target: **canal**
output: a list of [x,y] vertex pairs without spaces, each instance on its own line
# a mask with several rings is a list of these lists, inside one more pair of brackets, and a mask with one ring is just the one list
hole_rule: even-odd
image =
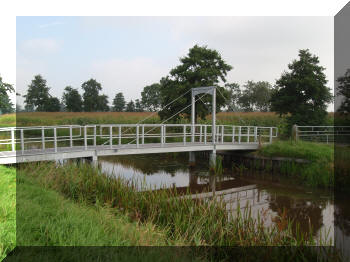
[[105,157],[99,158],[99,164],[102,170],[113,176],[120,176],[128,180],[138,181],[137,185],[139,190],[169,188],[175,188],[181,194],[199,194],[205,192],[214,192],[219,194],[225,190],[226,194],[221,195],[225,201],[229,217],[237,214],[237,208],[242,210],[249,205],[253,217],[257,218],[259,216],[267,227],[276,223],[278,215],[298,223],[302,232],[309,232],[311,226],[313,235],[316,239],[320,237],[336,243],[346,256],[350,256],[349,248],[350,244],[350,206],[345,195],[338,195],[334,197],[333,192],[303,187],[285,178],[281,175],[253,172],[233,164],[229,161],[223,161],[223,174],[219,176],[209,175],[208,158],[200,154],[196,155],[196,164],[193,168],[188,166],[188,153],[180,153],[178,154],[158,154]]

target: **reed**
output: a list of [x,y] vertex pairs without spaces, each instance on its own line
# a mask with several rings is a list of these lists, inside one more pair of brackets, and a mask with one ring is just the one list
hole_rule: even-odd
[[[293,141],[277,141],[273,143],[262,147],[255,154],[266,157],[284,157],[294,159],[301,159],[308,160],[309,164],[299,164],[293,161],[283,162],[279,165],[279,171],[284,174],[297,179],[297,182],[301,182],[309,186],[327,188],[333,188],[334,184],[334,147],[329,145],[317,143],[300,141],[297,142]],[[271,171],[270,161],[267,161],[265,168],[266,171]]]
[[[57,166],[53,164],[25,164],[18,171],[34,179],[43,186],[58,191],[66,197],[79,202],[94,204],[104,204],[129,215],[132,219],[141,223],[152,223],[165,230],[170,240],[183,239],[190,245],[242,246],[279,246],[283,245],[304,246],[314,243],[314,239],[310,235],[301,233],[295,235],[291,230],[291,221],[283,222],[287,227],[277,227],[265,228],[261,220],[252,218],[248,207],[243,213],[238,212],[231,220],[227,216],[225,203],[219,199],[193,201],[187,197],[180,198],[176,190],[136,191],[138,181],[127,181],[119,177],[112,177],[88,165],[68,164],[64,166]],[[143,188],[148,188],[144,184]],[[285,220],[282,216],[281,221]]]

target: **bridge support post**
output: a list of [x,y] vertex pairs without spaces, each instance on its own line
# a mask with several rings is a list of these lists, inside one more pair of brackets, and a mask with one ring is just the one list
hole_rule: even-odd
[[209,168],[215,168],[216,164],[216,149],[215,149],[210,153],[209,162]]
[[96,151],[95,152],[93,156],[92,155],[92,160],[91,165],[92,163],[93,167],[97,167],[98,165],[98,157]]
[[195,152],[189,152],[189,166],[195,166]]

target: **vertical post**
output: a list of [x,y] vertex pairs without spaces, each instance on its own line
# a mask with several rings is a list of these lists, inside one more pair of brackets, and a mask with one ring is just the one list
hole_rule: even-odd
[[86,151],[87,149],[87,128],[88,127],[84,126],[84,145]]
[[[118,130],[119,141],[119,145],[121,145],[121,133],[122,135],[121,130],[121,125],[119,125]],[[111,142],[111,144],[112,144],[112,143]]]
[[272,143],[272,127],[270,127],[270,133],[269,142]]
[[22,128],[20,131],[21,148],[22,154],[24,153],[24,133],[22,132],[24,132]]
[[164,127],[163,136],[164,142],[163,142],[165,145],[166,141],[166,125],[164,125],[163,129]]
[[144,144],[144,125],[142,125],[142,144]]
[[202,124],[200,127],[200,136],[199,141],[201,144],[202,140]]
[[54,150],[56,154],[57,152],[57,129],[55,126],[54,131]]
[[256,144],[257,140],[257,132],[258,134],[257,130],[258,131],[257,127],[255,127],[254,134],[254,141]]
[[298,128],[296,124],[295,123],[292,127],[292,137],[296,142],[298,139]]
[[204,129],[204,144],[207,144],[207,127],[205,124]]
[[95,148],[96,146],[96,124],[94,127],[94,133],[93,144]]
[[238,141],[239,145],[241,142],[241,126],[239,126],[239,130]]
[[95,150],[95,152],[93,156],[92,157],[92,163],[93,167],[96,167],[94,168],[98,167],[98,161],[97,150]]
[[183,144],[186,145],[186,125],[184,125],[183,128]]
[[163,146],[164,141],[163,139],[164,133],[164,129],[162,124],[161,126],[161,145]]
[[113,126],[111,124],[110,127],[109,134],[109,138],[110,142],[109,140],[110,144],[109,142],[110,146],[110,149],[112,149],[113,142],[112,139],[112,130]]
[[195,94],[194,96],[193,91],[192,89],[191,101],[192,99],[191,110],[191,124],[192,124],[191,128],[191,132],[192,138],[191,137],[192,144],[195,140],[195,125],[194,127],[195,123]]
[[220,126],[215,127],[217,128],[216,131],[216,142],[219,142]]
[[11,138],[12,152],[15,152],[15,135],[14,128],[11,128]]
[[222,132],[221,141],[222,145],[224,142],[224,125],[222,125],[222,126],[221,129],[222,127],[221,134]]
[[70,131],[69,129],[70,133],[70,146],[72,149],[73,145],[72,132],[72,126],[70,126]]
[[189,166],[193,167],[194,165],[195,167],[195,153],[193,152],[189,152]]
[[43,126],[41,130],[42,132],[42,150],[45,150],[45,131]]
[[212,98],[212,139],[214,145],[215,143],[215,139],[216,133],[215,135],[216,127],[216,88],[213,89]]
[[250,128],[248,125],[247,130],[247,143],[249,143],[249,142],[250,138],[249,140],[250,136]]
[[136,128],[136,145],[138,149],[139,147],[139,125],[137,125]]
[[232,126],[232,143],[236,142],[235,141],[235,126]]

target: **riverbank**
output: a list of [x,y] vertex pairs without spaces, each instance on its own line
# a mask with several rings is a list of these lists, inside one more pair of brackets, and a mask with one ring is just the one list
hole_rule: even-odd
[[[276,246],[289,245],[295,247],[314,244],[315,240],[310,235],[298,234],[294,235],[291,230],[291,222],[282,217],[276,217],[278,227],[264,228],[259,221],[251,218],[248,211],[237,216],[237,218],[229,221],[227,217],[225,207],[222,203],[215,201],[195,201],[185,198],[178,198],[175,190],[166,190],[138,192],[135,188],[135,184],[126,181],[121,178],[114,178],[88,165],[69,164],[62,166],[41,163],[24,165],[18,172],[25,175],[27,179],[32,179],[42,187],[58,192],[66,198],[72,200],[76,203],[85,203],[89,206],[101,205],[126,215],[133,221],[141,225],[148,224],[153,224],[160,232],[164,232],[169,245],[175,245],[181,241],[182,245],[239,246]],[[314,257],[315,253],[310,252],[307,256]]]
[[[133,185],[119,178],[115,179],[88,165],[82,165],[68,164],[64,166],[57,166],[53,163],[26,164],[17,169],[17,245],[61,246],[66,245],[110,245],[162,245],[229,246],[293,246],[293,248],[275,248],[272,253],[264,248],[227,250],[231,254],[254,258],[265,256],[271,261],[275,261],[292,256],[295,261],[303,257],[311,260],[317,257],[316,249],[302,247],[315,244],[315,239],[310,235],[299,234],[295,236],[291,230],[291,222],[284,217],[276,217],[277,226],[270,229],[264,228],[258,221],[251,218],[249,212],[240,215],[232,221],[228,221],[224,208],[220,203],[212,202],[192,201],[188,199],[177,199],[174,191],[140,192],[136,191]],[[193,254],[192,249],[182,254],[186,258],[205,260],[208,249],[195,249]],[[215,258],[228,256],[223,248],[223,253],[215,254]],[[156,251],[149,256],[149,261],[160,253]],[[173,250],[167,261],[171,261],[171,256],[179,251]],[[330,255],[336,255],[333,251],[326,248]]]
[[[253,156],[265,158],[277,161],[279,172],[290,177],[295,178],[297,183],[302,183],[307,186],[331,189],[334,187],[334,146],[330,145],[310,142],[298,141],[276,141],[271,144],[263,146],[257,151],[251,154]],[[271,165],[265,165],[264,168],[271,172]],[[257,165],[256,168],[261,168],[261,165]]]

